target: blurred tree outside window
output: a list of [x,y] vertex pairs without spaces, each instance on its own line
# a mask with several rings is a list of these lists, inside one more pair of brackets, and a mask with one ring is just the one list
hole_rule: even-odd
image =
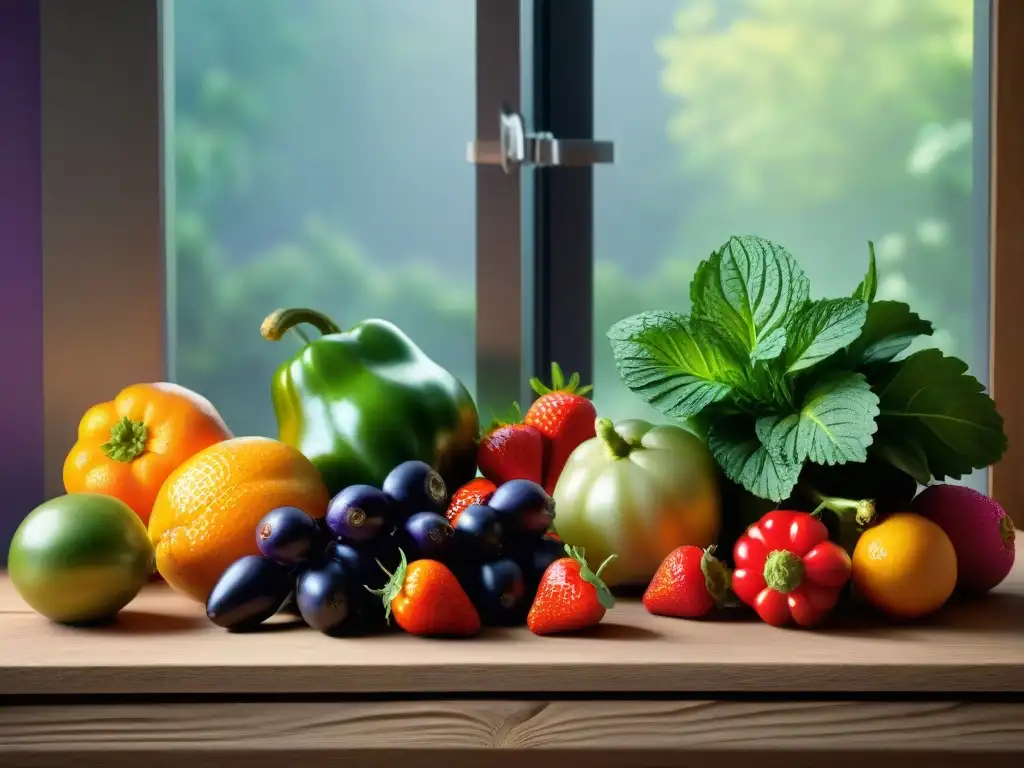
[[[972,213],[972,1],[867,0],[595,0],[596,132],[617,142],[616,165],[595,169],[595,399],[604,416],[653,416],[620,382],[604,334],[621,317],[651,308],[686,309],[692,268],[731,234],[761,234],[786,246],[804,265],[816,295],[847,294],[867,266],[867,239],[876,241],[883,298],[903,298],[938,327],[930,342],[966,359],[982,380],[985,354],[973,346],[988,308],[976,302],[978,273],[971,251]],[[305,0],[297,14],[294,0],[176,0],[174,22],[175,253],[177,380],[210,396],[237,433],[276,434],[268,393],[272,371],[294,349],[259,339],[260,320],[277,306],[298,305],[320,308],[345,327],[372,315],[393,320],[472,389],[474,381],[474,171],[463,155],[475,124],[475,2],[468,0],[423,3],[416,0]]]
[[297,349],[290,337],[274,344],[260,338],[260,323],[275,307],[308,306],[324,311],[345,328],[372,316],[398,323],[426,352],[473,388],[475,375],[474,286],[475,195],[473,166],[464,161],[465,143],[475,124],[475,0],[358,2],[325,0],[175,0],[173,21],[175,190],[175,247],[170,262],[175,288],[176,380],[209,396],[237,434],[277,435],[269,395],[272,372]]

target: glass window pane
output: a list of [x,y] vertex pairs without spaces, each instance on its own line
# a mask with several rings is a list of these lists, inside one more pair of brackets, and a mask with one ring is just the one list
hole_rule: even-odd
[[[880,298],[903,300],[935,325],[934,337],[924,341],[966,361],[975,377],[987,381],[988,262],[972,249],[978,207],[972,203],[972,86],[973,63],[973,3],[962,0],[910,3],[885,0],[650,0],[640,3],[595,0],[596,134],[616,140],[616,166],[596,172],[595,398],[605,416],[662,418],[621,385],[605,333],[612,322],[652,308],[689,311],[688,284],[696,265],[732,234],[757,234],[787,247],[808,273],[813,297],[849,296],[866,271],[869,238],[877,244]],[[984,489],[984,473],[975,473],[970,484]]]
[[260,339],[260,321],[276,307],[297,306],[319,308],[344,328],[374,316],[395,322],[432,357],[474,390],[475,187],[473,166],[465,162],[465,144],[475,129],[475,1],[467,0],[423,3],[418,0],[302,0],[175,0],[173,18],[174,251],[170,257],[175,380],[209,396],[237,434],[277,435],[269,395],[272,371],[299,348],[291,338],[274,343]]

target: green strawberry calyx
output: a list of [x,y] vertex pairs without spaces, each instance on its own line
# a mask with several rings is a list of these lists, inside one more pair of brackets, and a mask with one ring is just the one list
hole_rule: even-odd
[[504,416],[500,416],[496,414],[492,415],[492,419],[487,431],[493,431],[503,427],[522,423],[523,419],[521,408],[518,402],[513,402],[511,406]]
[[601,563],[596,572],[591,569],[586,560],[584,548],[565,545],[565,550],[568,556],[580,565],[580,576],[582,580],[593,585],[597,591],[599,602],[606,610],[611,609],[615,602],[614,597],[600,577],[605,567],[617,558],[617,554],[611,554]]
[[381,570],[389,576],[389,580],[381,589],[372,589],[367,585],[363,585],[366,590],[382,598],[385,611],[385,620],[390,624],[391,608],[391,603],[402,591],[408,566],[407,558],[403,550],[399,548],[400,563],[392,575],[378,559],[376,561]]
[[588,394],[594,388],[590,385],[580,387],[580,377],[578,372],[573,373],[567,381],[558,363],[552,362],[551,368],[552,372],[552,386],[548,387],[536,377],[531,378],[529,383],[534,392],[540,396],[555,393],[575,394],[581,396]]
[[732,598],[731,589],[731,572],[725,564],[713,555],[717,547],[711,544],[704,552],[701,561],[701,568],[705,581],[706,589],[719,608],[729,604]]

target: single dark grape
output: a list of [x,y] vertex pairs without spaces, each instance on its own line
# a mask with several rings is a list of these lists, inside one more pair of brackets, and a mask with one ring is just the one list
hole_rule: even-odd
[[356,578],[363,584],[367,584],[374,588],[381,586],[389,578],[381,566],[393,571],[399,561],[396,548],[380,546],[355,546],[346,542],[336,542],[329,545],[326,552],[326,559],[333,560],[341,563],[352,578]]
[[523,572],[519,565],[511,558],[504,558],[480,565],[476,581],[468,590],[485,624],[504,626],[518,624],[524,621],[531,601],[527,600],[527,591]]
[[458,518],[454,527],[459,544],[460,555],[481,559],[495,557],[500,553],[502,545],[502,526],[497,513],[487,505],[470,505]]
[[351,542],[360,543],[368,542],[389,533],[394,523],[394,503],[390,497],[382,491],[369,485],[354,485],[346,488],[336,495],[329,505],[326,517],[329,529],[336,536]]
[[565,546],[562,542],[548,536],[544,536],[538,539],[520,541],[512,556],[520,566],[523,572],[528,591],[532,594],[536,589],[544,573],[551,564],[561,558],[567,557]]
[[318,539],[325,544],[324,545],[337,539],[336,535],[331,531],[325,515],[325,517],[319,518],[315,521],[317,526],[318,534]]
[[455,547],[455,534],[451,525],[443,515],[428,511],[415,513],[406,522],[402,530],[401,543],[409,561],[421,559],[430,559],[444,561],[452,555]]
[[523,479],[515,479],[502,484],[495,491],[488,504],[498,515],[504,530],[512,535],[541,536],[550,528],[555,516],[555,504],[550,495],[537,483]]
[[397,502],[406,517],[420,511],[430,511],[444,514],[447,505],[448,493],[445,482],[440,474],[424,461],[406,461],[395,467],[387,476],[382,486],[383,490]]
[[349,600],[349,610],[353,617],[348,623],[362,630],[369,630],[386,627],[382,598],[369,591],[383,588],[390,578],[381,566],[393,573],[400,561],[397,548],[381,545],[366,548],[362,547],[357,548],[344,542],[337,542],[327,546],[327,559],[340,563],[346,572]]
[[352,625],[362,633],[394,630],[398,627],[393,621],[389,622],[386,617],[382,595],[373,593],[370,589],[381,589],[387,582],[387,578],[376,585],[369,584],[351,589],[350,602],[350,609],[354,615]]
[[295,580],[288,568],[261,555],[250,555],[237,560],[225,570],[209,595],[206,605],[207,616],[214,623],[229,630],[240,631],[253,629],[272,616],[283,606],[293,589]]
[[303,620],[310,626],[326,634],[336,634],[347,630],[346,624],[355,617],[350,608],[350,595],[354,586],[349,581],[349,575],[345,567],[341,563],[334,560],[328,560],[316,567],[304,571],[299,575],[296,585],[296,601]]
[[294,617],[301,617],[295,599],[294,587],[279,608],[276,614]]
[[365,552],[345,542],[332,542],[326,549],[326,558],[340,562],[350,574],[356,574],[363,575],[368,569],[367,562],[373,564],[372,557],[368,558]]
[[291,566],[305,562],[313,553],[319,534],[317,523],[302,510],[295,507],[281,507],[272,510],[262,518],[256,529],[256,537],[259,550],[266,557],[282,565]]

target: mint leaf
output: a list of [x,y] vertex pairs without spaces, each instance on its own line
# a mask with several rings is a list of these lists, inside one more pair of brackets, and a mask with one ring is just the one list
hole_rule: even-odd
[[787,341],[787,333],[785,327],[779,327],[760,338],[750,352],[749,357],[752,362],[772,360],[778,358],[785,348]]
[[709,449],[727,477],[737,483],[756,496],[778,502],[789,497],[799,478],[802,464],[785,462],[781,457],[772,454],[758,439],[753,423],[745,416],[716,421],[710,428],[708,435]]
[[742,383],[744,361],[717,329],[707,323],[670,312],[656,311],[638,314],[620,321],[611,327],[607,333],[621,378],[627,387],[666,416],[679,419],[686,419],[698,414],[706,407],[727,397]]
[[794,373],[812,366],[855,341],[861,333],[866,317],[868,305],[860,299],[848,298],[818,300],[805,305],[796,316],[791,325],[784,360],[786,373]]
[[875,300],[877,288],[877,276],[875,252],[873,242],[868,241],[869,257],[869,268],[864,278],[853,293],[853,297],[870,304]]
[[898,446],[905,457],[907,443],[916,447],[925,458],[931,474],[937,480],[948,478],[958,479],[976,469],[987,467],[1000,459],[1008,446],[1002,418],[981,383],[967,372],[969,366],[958,358],[946,356],[938,349],[927,349],[915,353],[901,361],[884,364],[871,383],[880,398],[877,441],[881,449],[892,452]]
[[871,389],[864,375],[857,373],[841,373],[828,376],[815,384],[808,392],[798,413],[788,415],[762,417],[756,424],[757,435],[763,445],[779,460],[799,466],[807,459],[815,463],[830,465],[866,461],[868,448],[872,442],[876,427],[875,419],[879,412],[879,398]]
[[886,430],[882,430],[877,438],[876,442],[871,451],[871,455],[888,463],[913,478],[921,485],[927,485],[933,477],[925,453],[917,444],[900,433]]
[[718,250],[698,266],[690,287],[693,317],[714,325],[753,361],[776,359],[786,346],[786,326],[791,317],[809,298],[809,281],[793,257],[784,249],[764,239],[751,236],[734,236]]
[[869,306],[861,335],[850,347],[847,353],[847,359],[852,366],[890,361],[906,349],[918,337],[924,335],[930,336],[933,332],[933,325],[912,311],[906,303],[894,301],[878,301]]

